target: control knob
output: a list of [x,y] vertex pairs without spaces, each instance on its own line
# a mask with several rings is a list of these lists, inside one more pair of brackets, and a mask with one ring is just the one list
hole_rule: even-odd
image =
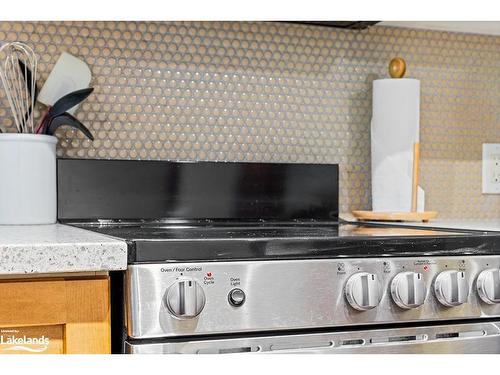
[[244,291],[238,288],[234,288],[229,292],[228,297],[229,304],[235,307],[238,307],[244,304],[246,297]]
[[401,272],[394,277],[391,283],[391,294],[394,301],[400,308],[409,309],[416,308],[422,305],[425,301],[427,289],[421,273],[411,272]]
[[360,272],[351,276],[348,280],[345,287],[345,294],[348,302],[354,309],[362,311],[369,310],[379,305],[381,297],[381,287],[377,275],[366,272]]
[[500,303],[500,269],[487,269],[480,273],[477,279],[477,290],[480,297],[483,302],[490,304]]
[[440,303],[448,307],[458,306],[466,302],[469,294],[469,285],[464,271],[448,270],[440,273],[436,278],[434,285],[435,294]]
[[205,294],[201,286],[193,278],[179,278],[167,289],[165,300],[166,307],[173,316],[180,319],[190,319],[199,315],[203,309],[205,304]]

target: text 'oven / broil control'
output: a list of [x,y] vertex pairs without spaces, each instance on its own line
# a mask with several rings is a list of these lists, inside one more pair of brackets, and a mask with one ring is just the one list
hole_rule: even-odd
[[477,279],[477,290],[480,297],[482,301],[488,304],[493,304],[500,303],[500,269],[487,269],[480,273]]
[[165,299],[165,303],[170,313],[177,318],[182,319],[190,319],[199,315],[203,309],[205,304],[205,294],[202,287],[193,278],[180,278],[169,287]]
[[345,292],[346,297],[349,303],[354,309],[362,311],[369,310],[379,305],[381,297],[381,287],[377,275],[366,272],[360,272],[351,276],[346,283]]
[[469,294],[469,285],[464,271],[449,270],[441,272],[436,278],[434,285],[435,294],[440,303],[448,307],[458,306],[466,302]]
[[241,306],[245,302],[246,296],[242,289],[236,288],[230,291],[228,295],[228,300],[231,305],[237,307]]
[[391,294],[394,301],[399,307],[406,309],[416,308],[422,305],[425,301],[427,289],[421,273],[411,272],[401,272],[395,276],[391,283]]

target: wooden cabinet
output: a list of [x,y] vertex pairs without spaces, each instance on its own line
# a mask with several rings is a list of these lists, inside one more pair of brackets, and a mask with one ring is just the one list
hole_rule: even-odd
[[100,276],[89,278],[64,278],[17,280],[13,281],[5,280],[0,280],[0,354],[25,353],[29,354],[38,353],[70,353],[74,354],[95,353],[111,353],[109,276]]

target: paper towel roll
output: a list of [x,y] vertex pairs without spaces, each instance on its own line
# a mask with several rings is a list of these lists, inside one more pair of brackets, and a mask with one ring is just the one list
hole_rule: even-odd
[[[414,143],[419,142],[419,116],[420,94],[420,81],[415,79],[402,79],[382,79],[373,81],[373,97],[371,133],[372,189],[372,210],[378,212],[410,212],[412,199],[412,184],[413,150]],[[418,201],[418,211],[423,211],[423,191],[419,186]]]

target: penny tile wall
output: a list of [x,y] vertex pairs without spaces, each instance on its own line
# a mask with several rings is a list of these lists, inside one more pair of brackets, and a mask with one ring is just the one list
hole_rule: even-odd
[[[282,23],[209,22],[0,22],[0,40],[26,42],[33,46],[39,58],[39,84],[43,83],[61,52],[66,51],[86,61],[91,68],[95,93],[81,106],[76,115],[96,135],[93,143],[71,129],[58,129],[58,156],[91,158],[339,163],[341,171],[341,212],[370,208],[370,147],[371,81],[386,76],[387,63],[394,56],[403,56],[408,62],[407,76],[422,80],[421,107],[422,185],[426,191],[427,209],[439,210],[441,218],[498,218],[500,214],[500,196],[481,195],[481,143],[500,142],[500,37],[473,35],[433,31],[375,27],[360,32],[314,26]],[[9,132],[15,130],[4,93],[0,89],[0,127]]]

